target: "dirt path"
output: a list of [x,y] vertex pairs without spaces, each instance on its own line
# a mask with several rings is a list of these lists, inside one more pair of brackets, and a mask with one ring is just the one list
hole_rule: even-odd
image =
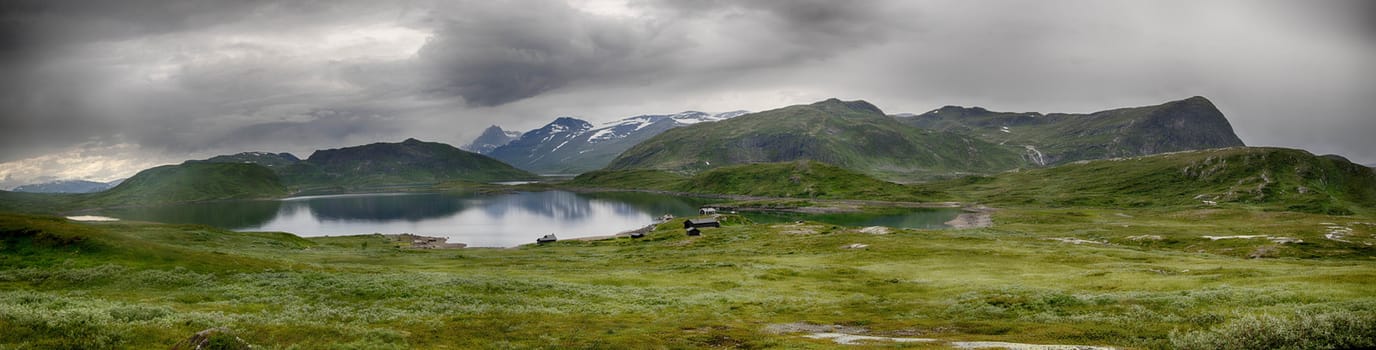
[[943,344],[956,349],[998,349],[1021,350],[1113,350],[1117,348],[1105,346],[1018,343],[987,341],[957,341],[934,338],[917,338],[868,335],[869,330],[863,327],[836,325],[822,325],[800,322],[795,323],[771,324],[764,328],[765,332],[775,334],[792,334],[813,339],[825,339],[841,345],[873,345],[879,343],[924,343]]

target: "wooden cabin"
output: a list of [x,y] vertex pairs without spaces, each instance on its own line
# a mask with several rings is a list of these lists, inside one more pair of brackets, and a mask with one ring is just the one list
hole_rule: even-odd
[[688,228],[686,231],[687,236],[699,236],[701,235],[701,231],[696,227],[691,227],[693,228]]
[[700,219],[688,219],[684,221],[684,228],[686,229],[690,228],[713,227],[721,227],[720,223],[714,218],[704,218]]

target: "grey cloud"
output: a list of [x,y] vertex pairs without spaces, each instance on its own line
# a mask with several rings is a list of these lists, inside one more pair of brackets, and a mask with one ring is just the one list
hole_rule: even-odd
[[313,109],[363,104],[385,92],[374,90],[364,82],[347,82],[348,67],[368,63],[281,50],[316,42],[273,42],[279,38],[308,33],[329,25],[349,25],[350,21],[401,21],[404,10],[381,11],[375,2],[166,1],[137,0],[133,1],[19,1],[0,4],[0,46],[0,72],[8,78],[0,83],[0,162],[49,153],[75,143],[121,134],[144,146],[143,151],[197,152],[218,146],[205,142],[210,135],[244,125],[280,121]]
[[69,0],[11,0],[0,4],[0,39],[0,53],[7,49],[29,51],[47,47],[107,40],[118,40],[148,35],[179,31],[233,21],[248,15],[267,1],[195,1],[127,0],[93,1]]
[[216,148],[267,151],[289,151],[303,158],[308,157],[313,150],[349,146],[366,143],[386,141],[395,138],[392,142],[400,141],[399,129],[394,122],[378,115],[358,114],[328,110],[313,111],[314,120],[300,122],[274,122],[260,123],[239,127],[217,138],[205,141],[207,146]]
[[652,11],[653,18],[610,19],[581,12],[555,1],[523,1],[498,8],[489,3],[464,2],[462,6],[440,8],[428,20],[439,29],[420,54],[421,68],[428,72],[425,92],[436,96],[462,96],[470,105],[482,107],[502,105],[572,85],[616,83],[646,84],[667,77],[674,79],[697,75],[729,75],[736,71],[787,65],[839,55],[848,50],[882,42],[889,37],[887,29],[904,26],[880,6],[860,6],[832,1],[700,2],[667,2],[664,10]]
[[[306,153],[313,149],[415,137],[462,145],[492,123],[511,129],[534,128],[559,115],[577,115],[596,122],[643,113],[669,113],[685,110],[761,110],[833,97],[868,99],[890,112],[919,112],[947,104],[979,105],[998,110],[1083,112],[1204,95],[1220,106],[1247,143],[1307,148],[1318,153],[1340,153],[1360,162],[1376,162],[1376,142],[1366,135],[1373,129],[1376,59],[1376,2],[1366,1],[990,1],[801,1],[634,0],[625,16],[591,13],[557,0],[477,1],[184,1],[162,0],[63,1],[18,0],[0,3],[0,123],[0,163],[51,153],[85,143],[106,141],[139,145],[118,150],[190,154],[221,153],[255,150]],[[379,56],[371,47],[416,38],[417,52]]]
[[822,0],[775,0],[742,2],[721,0],[700,1],[688,0],[665,0],[659,2],[686,15],[723,15],[729,20],[744,20],[756,23],[771,34],[793,43],[822,48],[853,46],[886,39],[893,30],[904,28],[904,21],[897,12],[890,11],[895,7],[893,1],[871,1],[860,4],[850,2]]
[[420,53],[420,66],[429,72],[426,93],[441,96],[459,96],[473,106],[495,106],[530,97],[565,86],[578,80],[627,74],[665,53],[645,49],[650,41],[659,39],[642,23],[604,19],[576,11],[565,4],[551,1],[520,1],[519,5],[498,7],[489,2],[469,2],[463,6],[442,8],[434,12],[431,20],[439,23],[435,35]]

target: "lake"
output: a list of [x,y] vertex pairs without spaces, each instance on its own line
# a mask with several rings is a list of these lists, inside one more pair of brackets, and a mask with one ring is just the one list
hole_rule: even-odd
[[[644,227],[666,213],[681,217],[695,215],[702,205],[721,201],[713,199],[631,192],[577,193],[562,191],[544,191],[486,195],[438,193],[362,194],[300,197],[277,200],[210,202],[101,211],[101,215],[128,220],[201,224],[239,231],[275,231],[290,232],[304,237],[349,235],[379,233],[390,234],[409,233],[426,236],[448,237],[450,243],[464,243],[474,247],[509,247],[533,242],[538,237],[552,233],[562,239],[608,235]],[[790,222],[796,220],[810,220],[848,226],[885,226],[909,228],[941,228],[959,212],[953,209],[907,209],[877,214],[832,214],[742,213],[755,222]]]

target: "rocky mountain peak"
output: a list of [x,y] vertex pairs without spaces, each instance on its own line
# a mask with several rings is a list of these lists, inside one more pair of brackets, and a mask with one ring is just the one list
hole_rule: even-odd
[[485,129],[484,132],[470,143],[460,148],[470,151],[483,154],[487,154],[496,148],[511,142],[519,138],[520,133],[509,132],[504,130],[498,126],[492,125]]

